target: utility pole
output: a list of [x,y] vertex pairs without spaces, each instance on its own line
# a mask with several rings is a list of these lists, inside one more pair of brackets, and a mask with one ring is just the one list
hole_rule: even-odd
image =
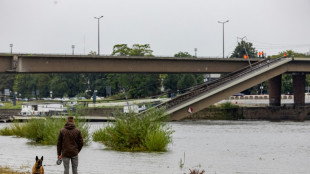
[[197,57],[197,48],[194,48],[195,54],[196,59]]
[[12,50],[13,44],[10,44],[10,49],[11,47],[10,51],[12,55]]
[[75,45],[72,45],[72,55],[74,55],[74,51]]
[[99,16],[101,17],[93,17],[98,20],[98,57],[100,54],[100,21],[99,23],[100,19],[104,16]]
[[246,49],[246,47],[244,43],[245,43],[244,40],[245,38],[246,40],[246,36],[245,36],[241,38],[237,37],[237,39],[241,39],[241,44],[242,44],[246,54],[247,58],[248,56],[247,60],[248,58],[248,62],[250,66],[251,67],[252,67],[251,64],[250,59],[249,61],[250,58]]
[[224,52],[224,24],[230,21],[228,20],[227,20],[223,22],[219,21],[217,22],[223,24],[223,59],[225,55]]

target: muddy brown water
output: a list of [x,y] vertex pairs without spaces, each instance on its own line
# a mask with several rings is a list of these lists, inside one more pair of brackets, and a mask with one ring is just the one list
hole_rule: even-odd
[[[169,145],[168,152],[156,153],[141,153],[121,152],[106,150],[104,145],[93,142],[88,146],[83,148],[79,156],[79,174],[179,174],[188,173],[189,169],[204,169],[207,174],[276,174],[310,174],[310,122],[279,122],[257,121],[188,121],[182,122],[169,123],[175,131],[173,135],[173,143]],[[22,171],[30,171],[35,159],[35,155],[44,156],[45,173],[50,174],[63,173],[63,166],[56,166],[56,146],[49,146],[35,145],[28,140],[23,138],[0,136],[0,166],[8,166],[14,169]],[[89,123],[91,126],[91,131],[106,126],[108,123]],[[0,123],[0,128],[10,125],[9,123]],[[182,158],[183,167],[179,164]]]

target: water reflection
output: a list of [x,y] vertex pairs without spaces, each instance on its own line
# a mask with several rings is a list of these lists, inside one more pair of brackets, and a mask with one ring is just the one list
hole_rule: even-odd
[[[188,121],[180,122],[170,123],[175,131],[173,135],[173,143],[169,145],[169,152],[159,153],[142,153],[118,152],[106,149],[104,145],[92,142],[89,146],[84,148],[80,154],[79,168],[80,174],[124,173],[135,174],[152,174],[156,173],[165,174],[173,174],[188,173],[188,168],[196,168],[205,169],[207,174],[214,173],[220,174],[235,173],[268,173],[272,174],[276,173],[287,174],[295,173],[306,174],[310,173],[310,168],[307,167],[310,160],[310,122],[282,122],[252,121]],[[50,174],[61,173],[64,167],[56,165],[56,146],[44,146],[34,144],[23,138],[5,137],[0,135],[0,166],[10,166],[25,171],[30,170],[35,160],[35,155],[44,156],[45,171]],[[91,131],[107,125],[107,123],[90,123],[91,127]],[[185,163],[182,169],[179,163],[181,158],[183,158],[185,152]],[[0,124],[1,128],[9,124]]]

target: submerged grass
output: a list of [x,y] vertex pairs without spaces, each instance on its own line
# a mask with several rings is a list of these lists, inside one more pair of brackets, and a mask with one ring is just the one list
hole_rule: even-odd
[[110,122],[109,125],[102,129],[98,130],[93,133],[93,139],[94,141],[103,143],[106,146],[111,149],[121,151],[166,151],[167,146],[172,140],[172,133],[174,132],[171,127],[166,124],[167,117],[163,117],[165,109],[156,109],[154,108],[147,112],[142,116],[131,113],[127,114],[119,113],[116,118],[115,122]]
[[30,174],[30,172],[20,172],[14,171],[8,167],[1,167],[0,165],[0,174]]
[[[0,129],[0,135],[8,136],[12,136],[23,137],[31,140],[37,143],[47,145],[56,145],[59,132],[66,122],[66,117],[64,117],[59,119],[55,119],[48,117],[47,117],[43,119],[31,119],[24,123],[21,123],[15,122],[9,126],[2,129]],[[84,121],[86,120],[81,120],[77,114],[75,116],[75,124],[77,128],[81,130],[83,136],[84,142],[85,146],[86,145],[90,142],[89,125]]]

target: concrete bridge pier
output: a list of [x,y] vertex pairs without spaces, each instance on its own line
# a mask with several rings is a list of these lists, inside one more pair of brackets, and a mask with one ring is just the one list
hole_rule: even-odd
[[280,76],[277,76],[269,80],[269,84],[268,88],[269,92],[269,105],[272,106],[281,106],[281,89],[282,75],[278,75]]
[[306,75],[303,73],[294,73],[293,76],[293,84],[294,100],[294,105],[297,106],[304,106],[305,104],[305,87],[306,83],[305,78],[306,80]]

